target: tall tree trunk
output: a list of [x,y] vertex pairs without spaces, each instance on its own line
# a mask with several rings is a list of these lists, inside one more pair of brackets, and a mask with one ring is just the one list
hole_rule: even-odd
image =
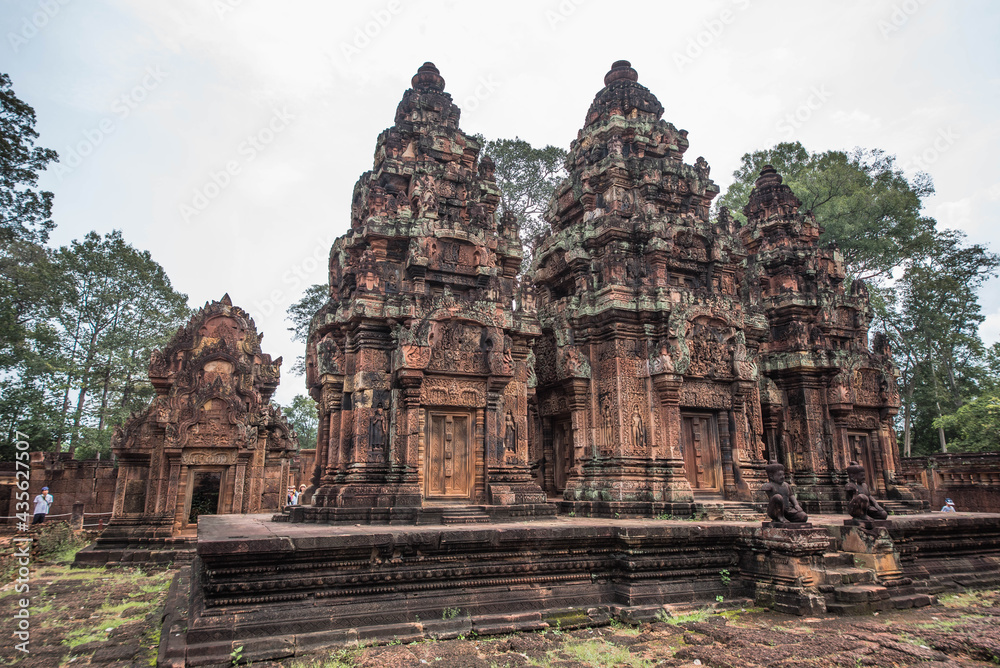
[[912,457],[911,448],[912,436],[911,432],[912,418],[912,400],[913,388],[911,383],[906,392],[906,401],[904,411],[904,451],[906,457]]
[[[938,418],[943,417],[940,405],[939,392],[940,392],[938,380],[933,363],[931,366],[931,374],[934,381],[935,397],[935,402]],[[947,453],[947,446],[946,439],[943,427],[939,426],[938,429],[939,440],[942,453]]]
[[81,322],[82,319],[78,319],[76,328],[73,337],[73,346],[71,352],[69,364],[69,370],[67,371],[66,384],[64,392],[60,423],[60,428],[57,436],[55,452],[61,452],[62,448],[62,444],[66,429],[66,423],[70,402],[69,396],[74,377],[72,373],[72,367],[75,363],[75,355],[78,347]]
[[108,404],[108,397],[111,378],[111,356],[109,355],[104,377],[101,404],[99,416],[99,421],[98,430],[103,432],[106,419]]
[[82,419],[83,410],[88,392],[90,371],[93,363],[97,338],[98,335],[96,327],[91,338],[83,371],[81,375],[82,382],[78,396],[77,406],[75,411],[73,428],[71,434],[69,452],[71,456],[75,455],[75,448],[78,440],[79,430]]

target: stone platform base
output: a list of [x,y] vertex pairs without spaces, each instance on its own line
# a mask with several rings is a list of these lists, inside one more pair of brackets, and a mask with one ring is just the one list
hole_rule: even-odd
[[272,516],[273,521],[280,522],[343,525],[363,524],[380,525],[427,525],[482,524],[515,521],[529,521],[555,518],[557,511],[556,505],[551,503],[538,504],[488,505],[426,504],[422,506],[406,507],[329,507],[295,506],[286,507],[282,513]]
[[195,540],[176,542],[170,545],[138,547],[134,548],[125,547],[119,548],[102,548],[93,544],[76,553],[73,567],[101,567],[143,565],[161,565],[165,566],[174,563],[192,562],[195,557]]
[[801,614],[862,612],[931,603],[935,592],[960,586],[1000,584],[1000,515],[935,514],[894,519],[892,527],[872,531],[843,525],[844,516],[810,518],[813,528],[763,528],[758,523],[570,518],[460,526],[330,526],[270,521],[269,516],[219,516],[203,518],[195,562],[181,573],[169,597],[160,666],[226,666],[234,649],[241,646],[244,660],[277,660],[351,643],[406,641],[427,637],[447,638],[470,632],[484,634],[601,624],[614,617],[636,622],[669,613],[671,606],[707,605],[715,601],[751,598],[783,611]]

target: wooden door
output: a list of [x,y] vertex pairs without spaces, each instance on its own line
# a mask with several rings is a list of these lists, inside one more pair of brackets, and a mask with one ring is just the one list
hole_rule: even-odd
[[866,481],[871,491],[878,491],[883,487],[877,483],[876,475],[875,462],[870,445],[870,438],[868,433],[848,432],[847,436],[852,459],[865,467]]
[[715,416],[710,414],[682,414],[682,431],[681,446],[686,475],[693,489],[704,491],[719,491],[721,487],[721,455],[718,442]]
[[556,494],[560,494],[564,491],[569,473],[573,466],[573,450],[572,429],[570,421],[560,421],[555,424],[553,432],[553,453],[554,457],[553,480]]
[[469,499],[472,495],[473,467],[472,430],[472,417],[469,413],[429,412],[427,428],[427,450],[425,460],[425,496],[430,499]]

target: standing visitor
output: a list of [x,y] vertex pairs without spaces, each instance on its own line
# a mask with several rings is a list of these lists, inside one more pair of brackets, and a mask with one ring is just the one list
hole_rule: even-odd
[[956,512],[955,504],[952,499],[946,497],[946,504],[942,507],[941,512],[952,512],[952,513]]
[[54,500],[53,496],[49,492],[49,487],[43,487],[41,493],[34,498],[34,515],[32,525],[41,524],[44,520],[49,511]]

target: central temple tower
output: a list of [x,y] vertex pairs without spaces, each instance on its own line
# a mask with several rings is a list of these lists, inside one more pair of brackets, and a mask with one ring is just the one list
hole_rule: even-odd
[[751,361],[767,328],[762,313],[748,313],[739,294],[746,257],[734,223],[725,211],[714,224],[709,217],[711,201],[719,193],[703,157],[686,165],[687,133],[662,119],[663,108],[627,61],[617,61],[608,73],[567,156],[568,179],[558,188],[546,216],[551,228],[539,245],[532,269],[543,336],[537,345],[538,405],[542,436],[541,480],[549,492],[562,494],[567,506],[582,514],[690,513],[694,500],[749,499],[764,464],[757,367]]
[[508,516],[555,513],[532,476],[528,461],[528,400],[534,384],[528,357],[538,329],[534,314],[515,301],[516,277],[523,255],[517,222],[496,215],[500,196],[489,157],[479,158],[480,142],[459,129],[459,112],[434,64],[424,63],[396,109],[395,124],[378,136],[373,170],[363,174],[354,188],[350,230],[333,244],[330,257],[330,299],[312,320],[307,352],[307,386],[319,404],[320,422],[312,507],[303,510],[309,520],[409,520],[420,515],[416,508],[488,504]]

